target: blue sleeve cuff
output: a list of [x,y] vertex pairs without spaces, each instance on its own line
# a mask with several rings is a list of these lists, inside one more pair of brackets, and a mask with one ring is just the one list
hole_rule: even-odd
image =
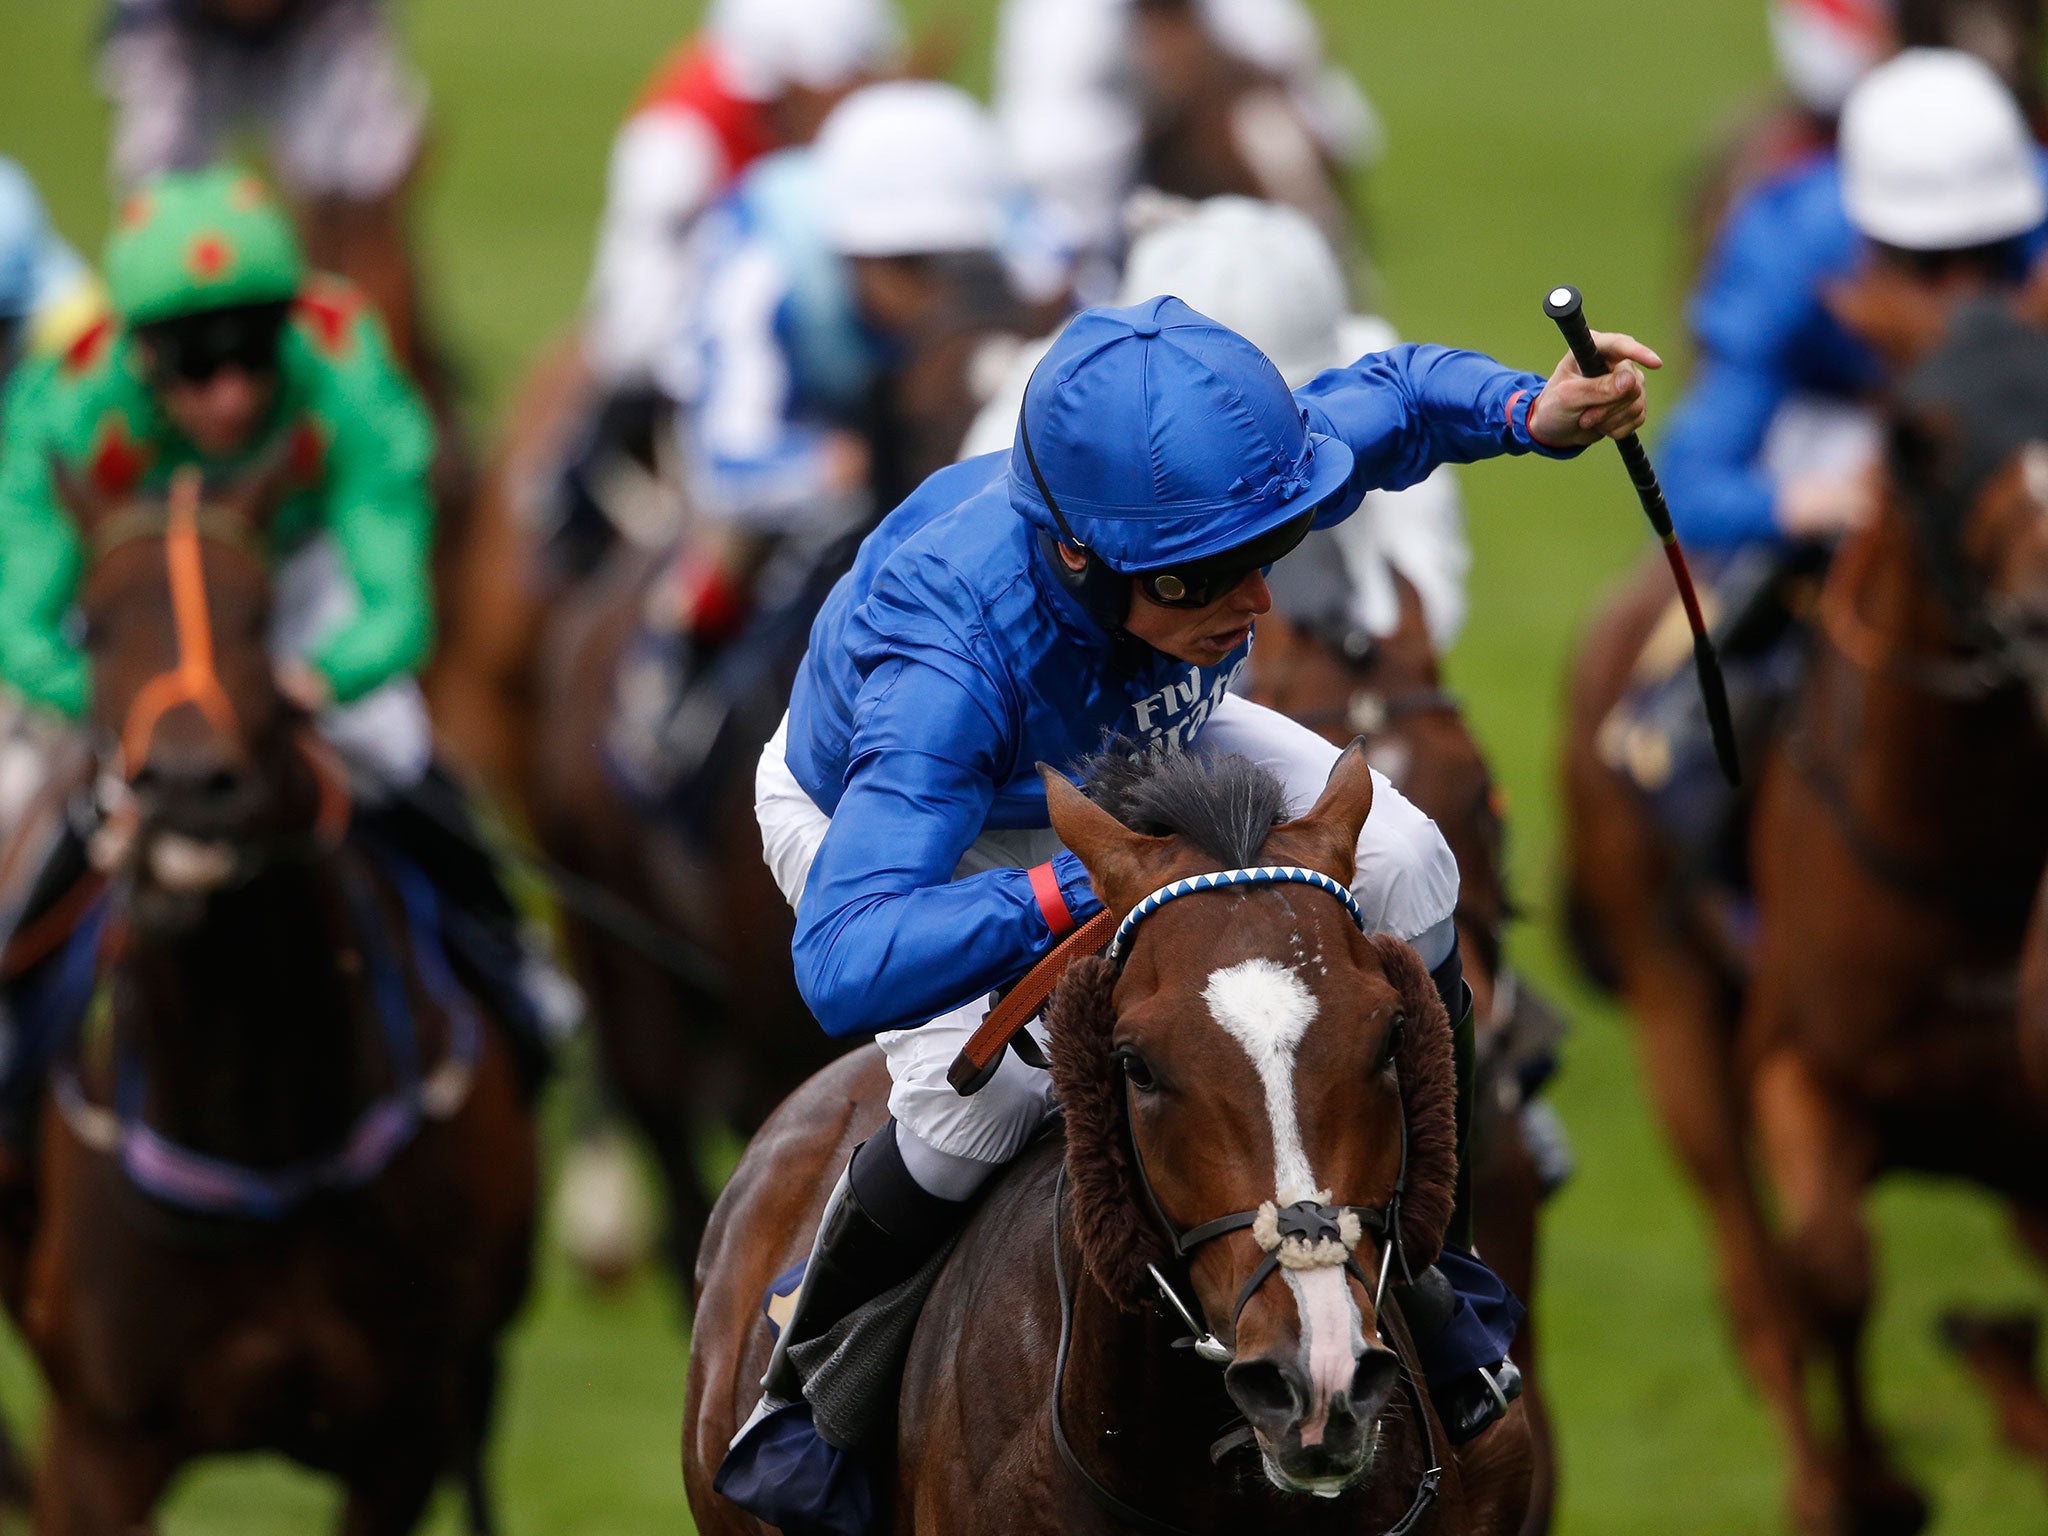
[[1070,851],[1062,850],[1051,861],[1062,898],[1077,926],[1103,910],[1103,904],[1096,894],[1086,869],[1079,857]]

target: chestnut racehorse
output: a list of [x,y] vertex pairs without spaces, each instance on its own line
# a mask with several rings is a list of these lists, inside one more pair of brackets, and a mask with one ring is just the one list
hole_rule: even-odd
[[112,502],[58,473],[90,563],[82,591],[108,824],[95,840],[96,862],[110,868],[97,1004],[88,1031],[59,1064],[42,1120],[30,1224],[0,1232],[0,1283],[51,1388],[36,1528],[112,1536],[145,1528],[175,1474],[196,1457],[264,1449],[336,1476],[348,1492],[342,1528],[361,1535],[410,1532],[442,1477],[464,1480],[476,1531],[491,1525],[482,1465],[502,1336],[526,1291],[536,1174],[532,1121],[501,1032],[451,987],[435,932],[433,895],[415,870],[346,837],[346,777],[276,687],[267,648],[271,599],[263,543],[291,460],[275,454],[245,482],[204,501],[197,470],[179,471],[167,504]]
[[1523,1037],[1555,1027],[1544,1007],[1516,977],[1496,991],[1503,973],[1505,930],[1514,912],[1505,877],[1504,830],[1493,774],[1453,695],[1445,689],[1419,595],[1405,577],[1393,572],[1402,617],[1392,635],[1324,634],[1273,611],[1262,617],[1252,657],[1250,696],[1316,730],[1337,746],[1360,740],[1374,766],[1436,822],[1457,859],[1461,879],[1456,916],[1464,973],[1473,990],[1478,1066],[1471,1137],[1473,1218],[1478,1251],[1528,1307],[1511,1352],[1525,1377],[1524,1397],[1536,1453],[1529,1525],[1530,1536],[1549,1529],[1556,1481],[1555,1450],[1537,1381],[1535,1307],[1537,1218],[1544,1196],[1542,1179],[1523,1132],[1520,1058],[1533,1043]]
[[[1910,1169],[1969,1179],[2009,1199],[2040,1254],[2048,1203],[2048,1116],[2026,1091],[2013,1021],[2012,983],[2033,896],[2048,858],[2048,730],[2048,335],[2003,303],[1957,309],[1941,339],[1938,309],[1894,327],[1897,358],[1937,337],[1890,405],[1890,452],[1878,517],[1845,540],[1822,587],[1818,648],[1789,720],[1763,767],[1751,843],[1760,927],[1740,1043],[1758,1142],[1777,1199],[1774,1241],[1754,1245],[1745,1231],[1721,1232],[1745,1355],[1778,1415],[1793,1458],[1792,1508],[1807,1531],[1903,1532],[1920,1527],[1926,1503],[1893,1468],[1865,1402],[1860,1346],[1874,1281],[1863,1194],[1884,1171]],[[1835,1431],[1824,1435],[1812,1419],[1805,1375],[1817,1364],[1836,1401]]]
[[[1397,1306],[1380,1279],[1421,1265],[1440,1245],[1455,1191],[1455,1077],[1448,1021],[1418,958],[1404,944],[1359,932],[1344,895],[1372,790],[1363,750],[1349,750],[1308,814],[1286,823],[1279,783],[1241,759],[1162,758],[1122,783],[1105,809],[1047,771],[1052,823],[1117,915],[1185,876],[1276,864],[1326,883],[1233,884],[1166,901],[1129,933],[1121,957],[1077,961],[1047,1011],[1065,1135],[1047,1138],[995,1184],[942,1267],[908,1348],[893,1472],[883,1471],[892,1531],[1014,1536],[1144,1531],[1515,1532],[1524,1518],[1531,1469],[1522,1408],[1461,1452],[1446,1445]],[[806,1252],[823,1202],[857,1141],[882,1122],[889,1079],[871,1048],[839,1060],[805,1086],[763,1128],[721,1200],[704,1248],[684,1437],[685,1475],[698,1528],[708,1536],[759,1536],[762,1528],[711,1491],[712,1474],[755,1399],[770,1340],[759,1310],[767,1281]],[[1149,1264],[1204,1322],[1225,1368],[1172,1345],[1186,1329],[1155,1288]],[[1280,1205],[1315,1229],[1297,1239],[1279,1235]],[[1159,836],[1131,832],[1112,810],[1161,828]],[[1176,793],[1149,799],[1148,786],[1166,777]],[[1250,1430],[1216,1441],[1237,1415]]]
[[[649,587],[667,568],[667,554],[621,546],[607,565],[557,603],[542,648],[535,695],[548,728],[536,734],[531,809],[536,833],[560,862],[715,959],[713,975],[680,974],[573,914],[566,925],[608,1079],[654,1150],[666,1185],[669,1249],[686,1276],[712,1200],[700,1157],[705,1137],[727,1127],[749,1135],[794,1087],[841,1048],[817,1026],[797,991],[790,951],[794,919],[765,865],[753,810],[754,767],[783,713],[808,631],[809,612],[794,625],[731,721],[721,772],[707,773],[693,821],[707,831],[695,837],[622,795],[602,756],[620,655],[640,621]],[[967,383],[981,348],[1004,335],[1031,336],[1045,317],[1016,309],[983,269],[962,264],[932,271],[950,295],[943,319],[907,343],[878,410],[876,511],[882,511],[929,473],[950,463],[979,405]],[[851,539],[809,590],[813,610],[853,555]]]

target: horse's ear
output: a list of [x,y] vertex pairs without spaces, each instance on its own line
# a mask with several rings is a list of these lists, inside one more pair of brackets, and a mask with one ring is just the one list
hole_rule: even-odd
[[1883,262],[1868,263],[1853,279],[1826,288],[1823,302],[1837,321],[1901,371],[1931,353],[1947,333],[1951,316],[1951,302]]
[[1362,742],[1354,741],[1337,760],[1321,795],[1308,813],[1275,829],[1264,856],[1270,859],[1279,855],[1332,876],[1348,886],[1355,875],[1357,839],[1370,812],[1374,792],[1371,771]]
[[70,515],[83,541],[90,545],[99,526],[118,509],[119,503],[100,492],[87,475],[73,471],[58,454],[48,455],[48,471],[52,487],[59,502]]
[[1169,856],[1171,839],[1135,833],[1098,806],[1055,769],[1041,762],[1037,766],[1045,787],[1052,826],[1063,845],[1081,859],[1102,902],[1113,911],[1125,912],[1158,885],[1152,876]]

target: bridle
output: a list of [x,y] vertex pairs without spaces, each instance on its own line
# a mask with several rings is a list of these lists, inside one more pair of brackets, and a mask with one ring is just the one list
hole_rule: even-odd
[[[1167,1216],[1152,1184],[1137,1138],[1129,1099],[1133,1088],[1125,1071],[1125,1121],[1132,1169],[1151,1215],[1182,1265],[1199,1246],[1248,1228],[1265,1254],[1238,1294],[1231,1314],[1232,1332],[1251,1298],[1277,1270],[1340,1266],[1375,1298],[1376,1332],[1396,1357],[1422,1433],[1425,1467],[1410,1505],[1384,1536],[1407,1536],[1434,1505],[1444,1471],[1422,1388],[1400,1342],[1386,1323],[1387,1284],[1397,1263],[1406,1282],[1413,1280],[1401,1236],[1401,1204],[1406,1190],[1409,1146],[1404,1102],[1396,1079],[1401,1154],[1394,1188],[1383,1207],[1337,1205],[1312,1197],[1281,1208],[1272,1201],[1181,1229]],[[1104,1512],[1153,1536],[1190,1536],[1180,1528],[1138,1510],[1115,1495],[1083,1466],[1065,1431],[1060,1405],[1071,1342],[1074,1298],[1067,1285],[1061,1245],[1065,1167],[1061,1167],[1053,1203],[1053,1260],[1062,1313],[1051,1404],[1052,1434],[1062,1462]],[[1361,933],[1367,927],[1353,892],[1330,876],[1299,866],[1260,866],[1214,872],[1176,880],[1146,896],[1122,921],[1105,953],[1120,970],[1139,925],[1165,905],[1190,894],[1242,886],[1304,883],[1337,898]],[[1155,1264],[1146,1267],[1165,1301],[1192,1332],[1182,1343],[1201,1359],[1222,1369],[1232,1362],[1235,1352],[1205,1327]],[[1367,1276],[1354,1253],[1365,1232],[1379,1239],[1381,1253],[1376,1280]],[[1213,1460],[1245,1443],[1250,1432],[1241,1426],[1211,1447]],[[1128,1058],[1118,1057],[1119,1070],[1127,1068]]]
[[[138,506],[114,515],[93,533],[94,563],[130,543],[158,537],[164,544],[177,656],[175,665],[150,677],[131,700],[111,752],[115,770],[107,795],[116,813],[128,803],[163,718],[180,706],[195,706],[243,762],[250,758],[247,734],[217,672],[210,606],[205,587],[203,545],[212,541],[250,553],[256,534],[242,518],[203,506],[203,472],[190,464],[174,472],[163,511]],[[297,732],[297,745],[313,773],[320,794],[314,828],[323,845],[338,844],[350,815],[346,770],[307,724]]]

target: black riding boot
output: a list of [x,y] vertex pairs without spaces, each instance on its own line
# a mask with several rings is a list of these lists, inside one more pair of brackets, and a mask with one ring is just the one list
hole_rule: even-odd
[[857,1149],[826,1206],[791,1315],[781,1329],[761,1384],[766,1398],[780,1404],[802,1397],[803,1383],[789,1350],[823,1335],[852,1312],[915,1274],[955,1232],[973,1203],[940,1199],[917,1185],[902,1162],[893,1119]]
[[417,785],[358,815],[365,828],[426,873],[444,904],[440,925],[453,964],[506,1024],[522,1079],[529,1091],[536,1089],[550,1068],[550,1037],[574,1025],[575,992],[529,933],[503,882],[497,858],[476,821],[465,790],[438,764]]

